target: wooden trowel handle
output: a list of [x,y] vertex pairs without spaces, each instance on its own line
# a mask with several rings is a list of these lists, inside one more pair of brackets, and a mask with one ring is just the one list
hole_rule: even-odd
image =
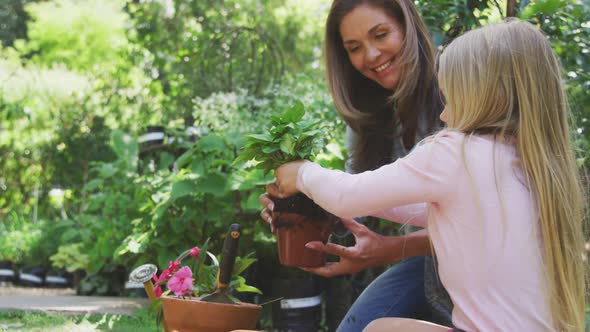
[[218,288],[227,288],[231,280],[234,265],[237,254],[239,242],[241,235],[241,226],[238,224],[232,224],[229,228],[224,241],[218,274],[217,283]]

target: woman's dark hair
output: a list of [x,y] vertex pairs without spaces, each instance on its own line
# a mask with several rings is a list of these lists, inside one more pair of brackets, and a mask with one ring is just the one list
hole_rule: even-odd
[[[405,149],[409,149],[415,144],[419,121],[425,120],[429,130],[433,130],[438,123],[438,117],[442,109],[442,104],[436,79],[435,66],[435,53],[430,35],[411,0],[334,0],[327,19],[325,35],[324,56],[327,78],[337,110],[358,137],[351,149],[351,170],[357,172],[374,169],[393,161],[393,143],[400,135]],[[342,18],[360,5],[367,5],[382,9],[391,17],[397,20],[404,28],[405,35],[400,55],[400,80],[394,92],[387,90],[364,76],[353,67],[345,50],[340,33],[340,26]],[[395,135],[397,125],[401,125],[402,131]]]

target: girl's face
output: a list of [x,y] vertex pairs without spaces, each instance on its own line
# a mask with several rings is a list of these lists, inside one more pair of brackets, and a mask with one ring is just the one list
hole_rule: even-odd
[[446,124],[448,124],[449,119],[449,115],[450,111],[448,110],[448,106],[445,106],[444,110],[442,112],[439,116],[440,120]]
[[354,68],[368,78],[374,81],[386,89],[394,90],[400,78],[399,57],[404,37],[404,30],[399,21],[389,15],[380,8],[367,5],[360,5],[344,16],[341,22],[339,29],[344,47]]
[[[447,125],[449,125],[450,117],[450,110],[442,84],[441,83],[439,87],[440,91],[440,95],[442,99],[444,107],[444,108],[440,115],[439,116],[440,120]],[[441,82],[441,80],[438,81]]]

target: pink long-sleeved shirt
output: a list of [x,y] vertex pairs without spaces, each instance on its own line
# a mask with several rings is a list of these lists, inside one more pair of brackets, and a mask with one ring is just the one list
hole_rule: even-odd
[[487,136],[467,136],[459,132],[443,131],[415,149],[408,156],[376,170],[353,175],[338,171],[325,169],[311,162],[304,163],[298,173],[297,188],[331,213],[346,218],[371,215],[398,222],[427,227],[437,256],[439,275],[454,304],[453,324],[458,328],[468,331],[552,331],[549,304],[546,297],[548,286],[542,256],[542,242],[539,234],[536,202],[523,174],[514,143],[496,140]]

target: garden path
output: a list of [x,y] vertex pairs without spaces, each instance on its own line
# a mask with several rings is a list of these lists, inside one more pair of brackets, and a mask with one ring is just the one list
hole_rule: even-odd
[[43,312],[55,312],[71,314],[118,314],[131,315],[136,311],[149,306],[149,300],[141,298],[112,297],[92,296],[76,296],[74,289],[55,289],[12,287],[0,287],[0,311],[19,310]]

